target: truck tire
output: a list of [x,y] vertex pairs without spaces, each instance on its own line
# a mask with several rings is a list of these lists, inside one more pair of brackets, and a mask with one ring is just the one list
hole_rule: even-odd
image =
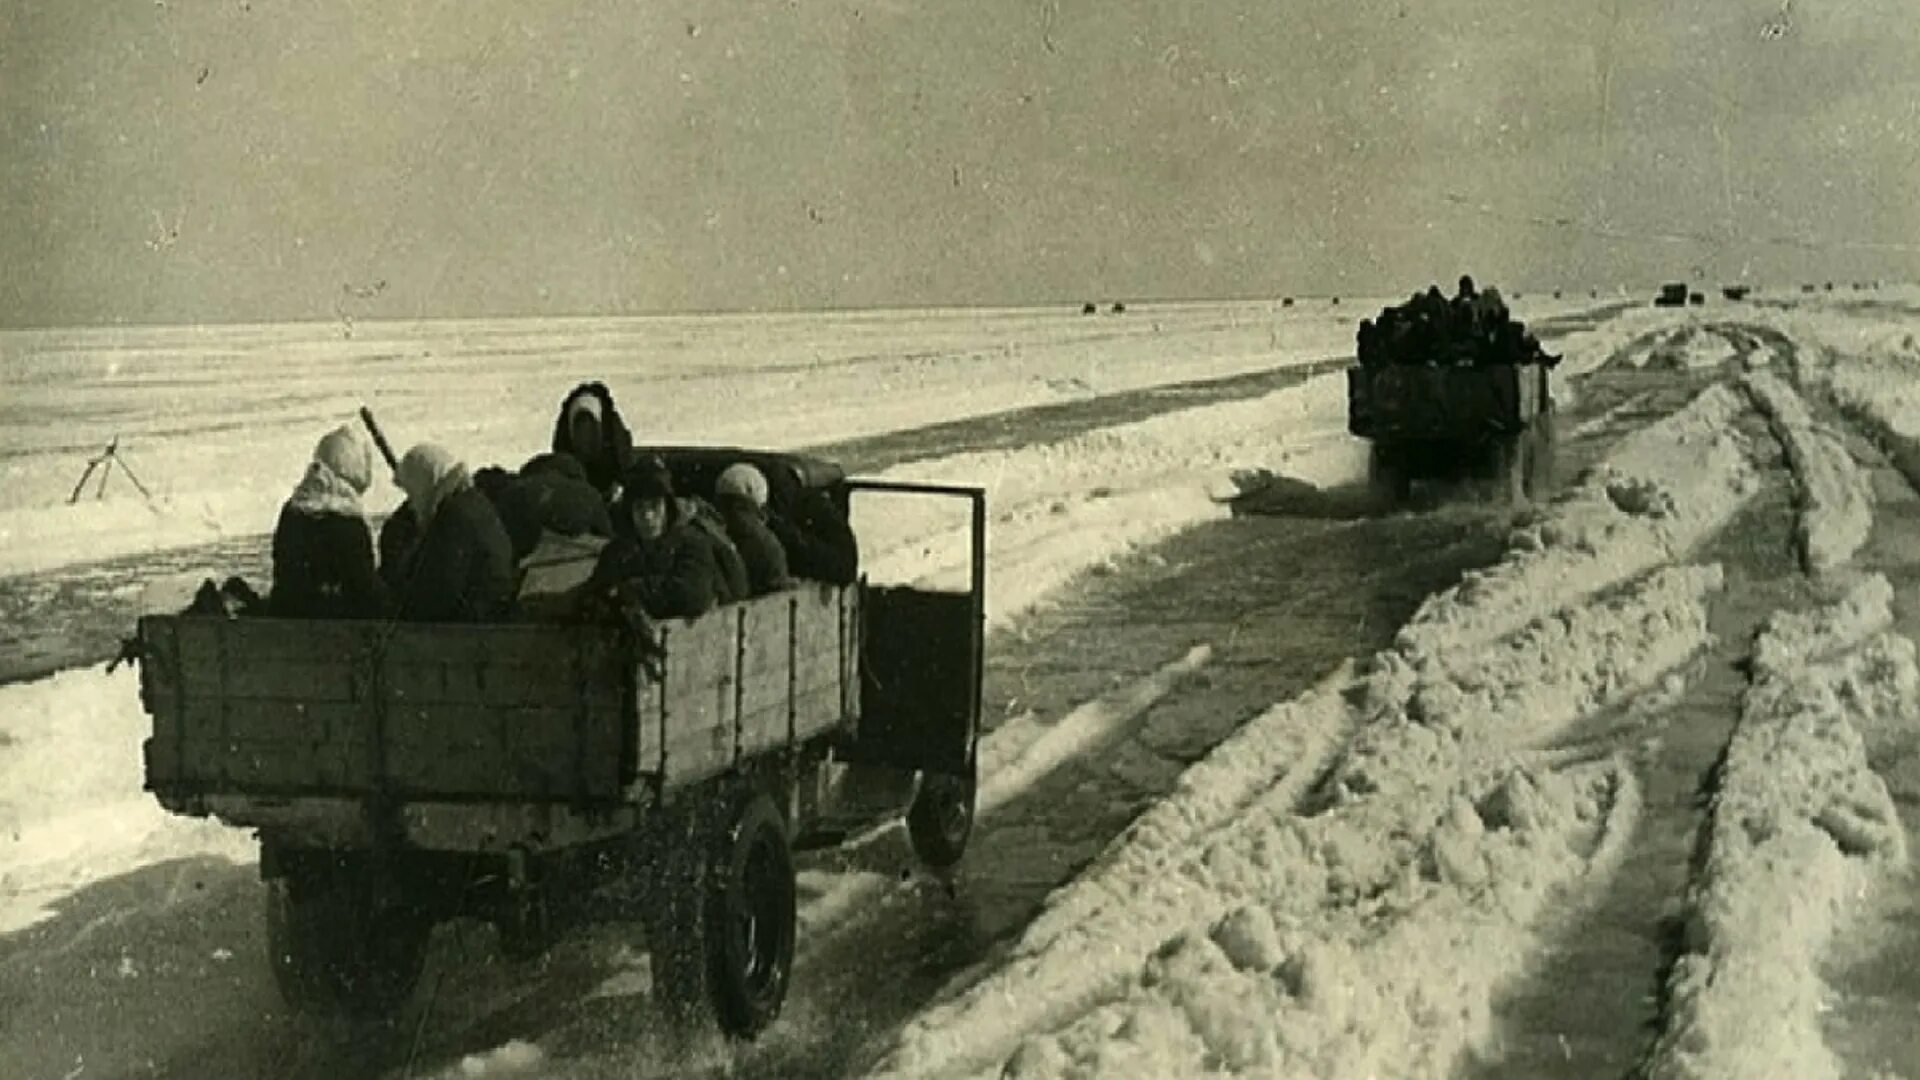
[[924,771],[906,817],[909,840],[916,857],[925,865],[936,870],[945,870],[958,863],[964,855],[974,825],[977,793],[977,772],[971,766],[965,775]]
[[393,906],[376,906],[369,876],[357,867],[308,866],[266,882],[267,949],[275,980],[286,1003],[302,1012],[365,1020],[383,1018],[401,1009],[410,998],[422,972],[432,923],[417,912]]
[[1529,434],[1506,439],[1501,443],[1499,480],[1504,486],[1508,501],[1512,506],[1525,506],[1529,497],[1529,477],[1532,467],[1532,439]]
[[1411,480],[1405,469],[1401,467],[1393,452],[1377,441],[1369,445],[1368,466],[1368,486],[1376,501],[1390,509],[1396,508],[1407,501],[1411,494]]
[[646,913],[656,995],[676,1024],[697,1023],[708,1011],[725,1035],[753,1040],[778,1017],[789,985],[797,932],[797,888],[785,821],[771,798],[762,793],[740,801],[730,820],[709,817],[705,826],[696,823],[681,850],[663,852],[661,887]]

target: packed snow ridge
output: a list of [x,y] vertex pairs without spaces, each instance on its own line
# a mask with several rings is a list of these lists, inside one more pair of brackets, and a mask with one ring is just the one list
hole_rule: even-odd
[[1677,560],[1727,522],[1760,486],[1746,440],[1733,423],[1749,407],[1740,393],[1718,383],[1697,396],[1685,409],[1631,434],[1546,517],[1517,529],[1509,556],[1487,570],[1468,573],[1459,584],[1429,599],[1399,632],[1395,648],[1416,667],[1465,656],[1461,646],[1497,639],[1548,613],[1566,607],[1650,569]]
[[1188,779],[1112,844],[1086,873],[1056,893],[996,968],[959,986],[906,1027],[879,1067],[879,1075],[1183,1075],[1318,1076],[1434,1074],[1489,1037],[1491,1001],[1498,987],[1526,970],[1538,921],[1570,886],[1612,872],[1639,809],[1633,772],[1616,759],[1555,768],[1543,745],[1591,713],[1634,700],[1707,644],[1706,600],[1723,584],[1719,568],[1669,565],[1731,516],[1758,486],[1744,445],[1729,423],[1746,406],[1740,394],[1719,386],[1670,420],[1630,437],[1573,498],[1552,508],[1496,569],[1423,608],[1416,630],[1359,681],[1339,671],[1309,695],[1259,716],[1192,769]]
[[1744,383],[1767,418],[1784,449],[1798,489],[1799,516],[1796,537],[1804,567],[1811,573],[1823,574],[1845,564],[1867,539],[1872,525],[1872,492],[1867,478],[1837,438],[1816,426],[1798,394],[1783,381],[1762,372],[1748,375]]
[[1820,973],[1827,944],[1865,894],[1906,862],[1905,836],[1886,786],[1869,767],[1861,731],[1875,725],[1908,723],[1920,704],[1920,678],[1912,642],[1890,630],[1892,588],[1882,575],[1862,578],[1840,603],[1808,613],[1777,615],[1756,642],[1751,684],[1727,752],[1711,811],[1705,856],[1692,885],[1685,948],[1670,977],[1664,1032],[1651,1051],[1648,1074],[1657,1080],[1728,1080],[1759,1076],[1839,1078],[1840,1063],[1823,1041],[1820,1016],[1826,994]]

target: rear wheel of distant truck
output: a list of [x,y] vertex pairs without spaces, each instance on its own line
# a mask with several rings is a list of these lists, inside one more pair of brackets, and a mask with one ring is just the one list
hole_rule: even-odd
[[286,1003],[303,1012],[366,1019],[379,1019],[400,1010],[411,996],[422,972],[432,924],[421,912],[378,896],[366,868],[314,860],[266,882],[267,947],[275,980]]
[[789,985],[797,934],[797,886],[785,821],[770,796],[758,793],[733,801],[733,814],[706,814],[678,829],[659,859],[654,899],[645,908],[656,995],[674,1023],[688,1025],[710,1016],[727,1036],[752,1040],[778,1017]]
[[1396,452],[1376,440],[1369,444],[1368,467],[1368,487],[1376,502],[1389,508],[1395,508],[1407,501],[1411,494],[1411,478]]
[[977,795],[977,770],[971,766],[961,775],[928,771],[921,774],[919,785],[905,819],[912,850],[922,863],[936,870],[944,870],[958,863],[963,857],[974,826]]
[[1525,506],[1531,493],[1533,464],[1533,439],[1530,432],[1502,440],[1499,447],[1499,481],[1510,505]]

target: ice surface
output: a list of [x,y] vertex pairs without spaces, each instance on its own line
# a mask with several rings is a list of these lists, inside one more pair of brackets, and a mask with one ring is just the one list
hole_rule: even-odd
[[1823,1042],[1821,1017],[1826,991],[1820,976],[1826,947],[1869,889],[1906,863],[1905,836],[1886,786],[1870,767],[1859,731],[1876,725],[1911,722],[1920,685],[1912,642],[1883,628],[1891,624],[1889,583],[1874,574],[1858,583],[1841,603],[1809,613],[1777,616],[1757,641],[1753,675],[1713,800],[1707,855],[1692,884],[1686,950],[1672,971],[1664,1030],[1652,1053],[1649,1074],[1659,1079],[1718,1080],[1759,1076],[1840,1077],[1840,1064]]
[[[351,341],[324,325],[11,332],[0,334],[0,575],[271,529],[279,504],[298,480],[318,436],[370,405],[399,452],[417,440],[440,440],[472,463],[518,464],[548,445],[559,399],[579,380],[605,380],[639,441],[798,447],[1022,407],[1307,362],[1350,349],[1352,322],[1336,313],[1277,313],[1269,303],[1144,307],[1121,319],[1088,319],[1052,311],[892,312],[793,316],[451,321],[438,323],[356,324]],[[126,461],[157,498],[150,506],[122,476],[113,477],[101,502],[90,485],[78,507],[64,506],[87,461],[117,435]],[[396,505],[399,494],[382,475],[369,498],[378,509]]]

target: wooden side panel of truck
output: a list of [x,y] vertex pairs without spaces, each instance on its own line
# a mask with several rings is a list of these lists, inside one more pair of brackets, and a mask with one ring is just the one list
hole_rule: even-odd
[[810,584],[660,625],[660,677],[656,682],[642,670],[636,644],[613,628],[520,624],[474,626],[158,615],[141,620],[143,693],[155,727],[146,745],[147,784],[168,806],[185,807],[201,795],[230,793],[261,797],[384,795],[402,801],[560,802],[584,805],[630,801],[635,783],[666,790],[718,775],[746,758],[835,731],[857,717],[859,588]]

